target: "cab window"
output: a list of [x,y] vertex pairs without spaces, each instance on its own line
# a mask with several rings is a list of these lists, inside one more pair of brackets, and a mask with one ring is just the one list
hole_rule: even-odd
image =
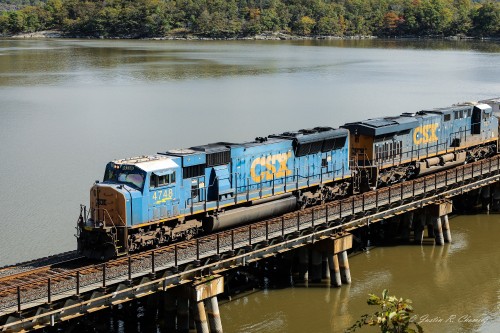
[[175,183],[176,178],[176,174],[174,171],[173,173],[159,176],[153,173],[151,176],[150,181],[150,187],[152,188],[165,186],[170,184]]

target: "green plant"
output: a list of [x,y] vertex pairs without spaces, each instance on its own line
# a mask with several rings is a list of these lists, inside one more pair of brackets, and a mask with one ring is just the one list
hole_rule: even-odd
[[422,333],[423,331],[422,327],[417,323],[412,320],[412,314],[414,311],[412,305],[412,301],[409,299],[404,300],[395,296],[387,296],[388,290],[384,288],[381,298],[373,294],[369,294],[367,302],[370,305],[376,305],[380,306],[380,310],[371,315],[365,314],[360,317],[362,318],[344,332],[348,333],[353,332],[357,329],[363,326],[379,326],[381,333]]

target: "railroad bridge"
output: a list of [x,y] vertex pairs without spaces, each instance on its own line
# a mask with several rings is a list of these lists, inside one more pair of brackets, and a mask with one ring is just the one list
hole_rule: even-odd
[[452,198],[480,188],[499,188],[500,172],[500,155],[490,158],[413,180],[248,225],[99,264],[90,264],[81,258],[69,258],[75,262],[64,265],[64,270],[55,266],[45,266],[41,263],[9,267],[0,270],[0,332],[28,331],[55,325],[111,307],[154,295],[162,295],[167,329],[188,332],[190,326],[189,311],[194,316],[197,332],[222,332],[217,296],[224,292],[224,274],[231,270],[264,259],[293,252],[298,256],[299,276],[305,277],[307,271],[311,280],[321,279],[321,264],[327,261],[332,285],[339,286],[351,282],[347,253],[353,242],[353,232],[381,221],[397,218],[402,231],[401,238],[422,244],[425,225],[433,225],[429,232],[437,246],[452,240],[448,219]]

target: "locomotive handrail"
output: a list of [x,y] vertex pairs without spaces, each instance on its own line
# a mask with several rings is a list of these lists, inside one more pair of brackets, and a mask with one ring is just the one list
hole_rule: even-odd
[[[103,208],[95,208],[92,210],[97,211],[102,210],[108,217],[112,225],[112,230],[114,230],[115,235],[117,232],[116,226],[107,209]],[[117,214],[119,219],[120,219],[123,224],[126,225],[123,220],[120,216],[121,215]],[[104,219],[103,224],[104,222],[104,226],[106,226],[106,219]],[[94,222],[94,227],[96,227],[95,223],[97,222],[95,220]]]

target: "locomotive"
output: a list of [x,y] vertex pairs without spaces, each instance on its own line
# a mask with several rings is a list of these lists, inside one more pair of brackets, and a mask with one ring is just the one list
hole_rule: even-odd
[[221,142],[109,162],[106,167],[103,181],[94,183],[90,191],[90,208],[81,207],[77,228],[78,252],[89,258],[104,260],[146,248],[193,237],[200,233],[207,233],[266,218],[416,177],[490,156],[499,152],[498,123],[500,98],[474,103],[460,104],[445,108],[420,111],[414,114],[405,113],[397,117],[386,117],[345,124],[339,128],[321,127],[259,137],[253,141],[242,143]]
[[351,132],[351,148],[355,163],[362,171],[359,176],[362,188],[385,186],[399,182],[491,156],[498,153],[498,121],[500,114],[498,110],[500,99],[493,99],[477,103],[466,103],[444,108],[440,108],[420,111],[416,113],[404,113],[400,116],[380,118],[346,124],[342,126]]

